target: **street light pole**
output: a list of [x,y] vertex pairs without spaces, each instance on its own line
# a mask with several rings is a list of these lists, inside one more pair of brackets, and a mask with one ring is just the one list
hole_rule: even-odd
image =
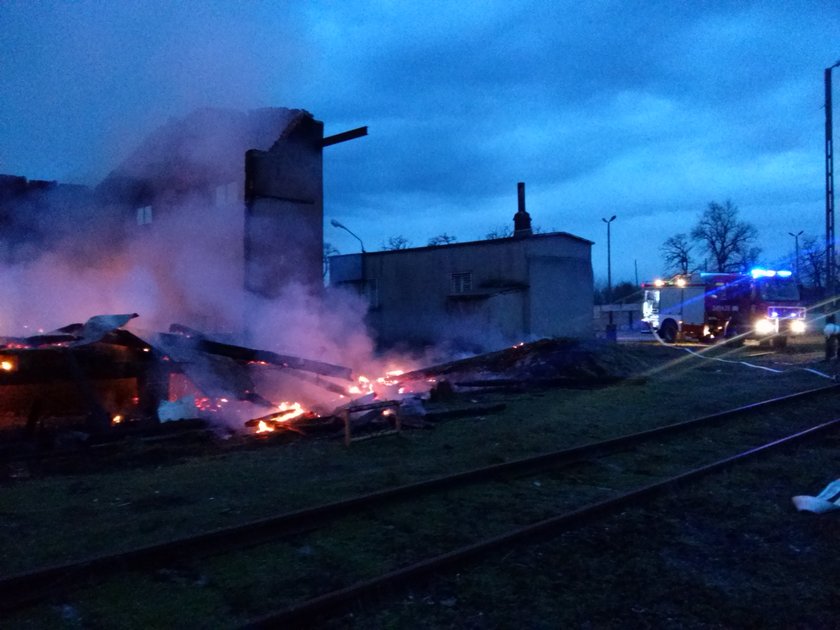
[[348,228],[344,225],[338,221],[334,219],[332,219],[330,224],[334,227],[342,229],[346,231],[359,241],[361,247],[361,251],[364,255],[365,251],[364,245],[360,237],[359,237]]
[[[602,218],[602,220],[607,226],[607,250],[608,278],[607,301],[611,306],[612,298],[611,265],[611,223],[616,219],[616,215],[612,215],[610,219]],[[608,311],[608,320],[607,337],[614,340],[616,333],[615,326],[613,320],[613,312],[611,308]]]
[[789,235],[793,236],[795,240],[795,267],[796,271],[797,283],[801,283],[800,274],[800,263],[799,236],[803,234],[804,230],[801,230],[797,233],[789,232]]
[[346,231],[359,241],[361,247],[360,262],[360,280],[359,293],[364,296],[370,301],[370,293],[368,289],[368,282],[366,277],[365,260],[365,255],[366,253],[362,239],[339,221],[332,219],[330,224],[334,227],[342,229]]

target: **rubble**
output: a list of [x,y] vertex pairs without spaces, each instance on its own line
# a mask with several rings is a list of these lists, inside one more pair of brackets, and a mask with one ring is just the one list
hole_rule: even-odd
[[[405,373],[396,370],[376,379],[353,375],[350,368],[320,361],[222,342],[187,326],[174,323],[167,332],[138,336],[122,328],[137,314],[97,315],[84,322],[30,337],[0,340],[0,414],[0,429],[16,429],[30,436],[62,424],[65,431],[81,429],[95,435],[110,430],[127,431],[128,427],[202,418],[223,421],[232,429],[263,436],[291,432],[300,435],[342,435],[347,445],[362,432],[432,427],[440,419],[495,413],[499,406],[436,410],[428,414],[423,399],[446,405],[458,400],[461,391],[539,387],[588,387],[616,383],[632,371],[629,366],[605,365],[602,352],[577,340],[544,340]],[[301,388],[284,379],[279,387],[277,377],[289,376],[303,387],[323,394],[310,405],[276,398],[279,391],[296,392]]]

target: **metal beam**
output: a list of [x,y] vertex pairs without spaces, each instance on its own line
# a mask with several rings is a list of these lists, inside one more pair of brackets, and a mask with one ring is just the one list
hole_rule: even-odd
[[368,132],[368,126],[364,126],[359,128],[358,128],[323,138],[321,146],[324,147],[347,141],[361,137],[366,136]]

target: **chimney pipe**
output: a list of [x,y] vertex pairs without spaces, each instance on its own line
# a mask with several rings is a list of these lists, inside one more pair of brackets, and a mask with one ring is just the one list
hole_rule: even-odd
[[532,235],[531,218],[525,208],[525,183],[520,181],[517,185],[518,191],[518,210],[514,217],[514,238],[522,238]]

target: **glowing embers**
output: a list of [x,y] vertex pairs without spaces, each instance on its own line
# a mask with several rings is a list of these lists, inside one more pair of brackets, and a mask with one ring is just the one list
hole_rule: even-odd
[[221,398],[213,398],[205,396],[195,396],[195,406],[200,412],[207,413],[216,413],[222,410],[229,401],[229,399],[223,397]]

